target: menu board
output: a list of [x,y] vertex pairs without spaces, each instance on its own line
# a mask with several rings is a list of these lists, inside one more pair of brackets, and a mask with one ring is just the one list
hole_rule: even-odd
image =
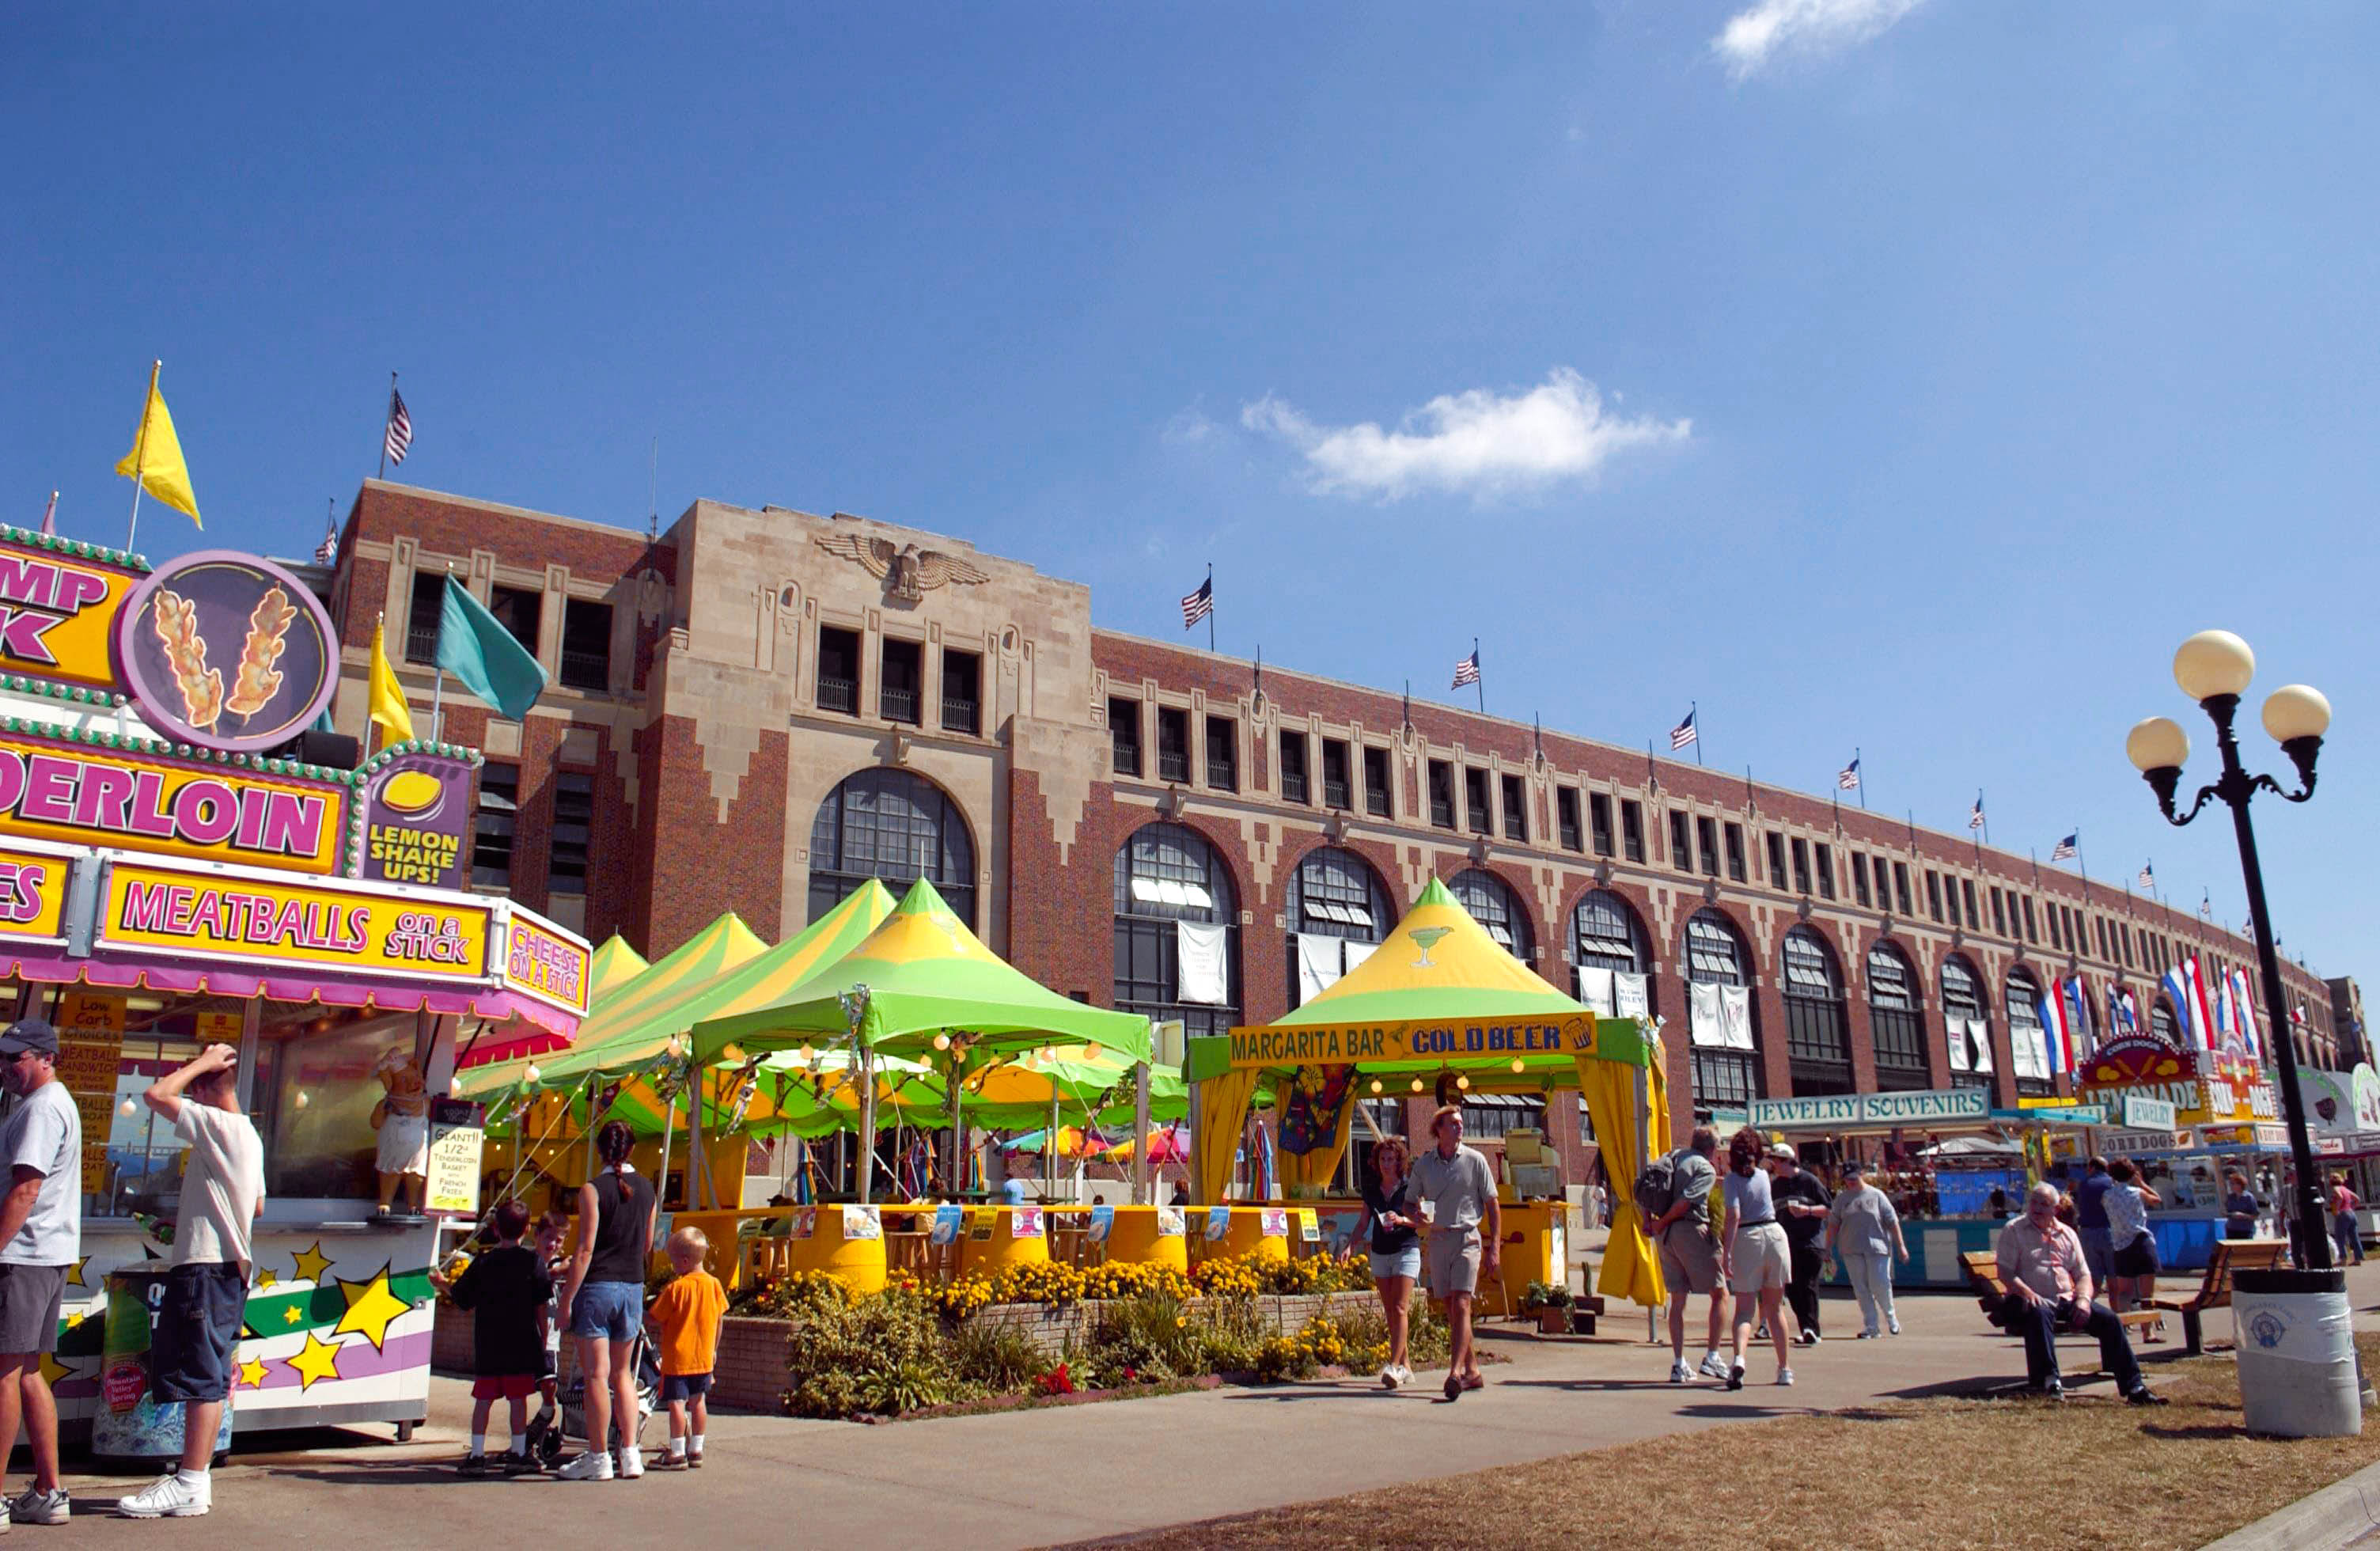
[[83,1141],[81,1166],[87,1193],[103,1190],[107,1141],[112,1127],[117,1073],[125,1037],[127,1003],[123,997],[84,991],[67,993],[61,1000],[58,1012],[59,1057],[55,1073],[76,1101]]
[[479,1210],[484,1133],[484,1108],[478,1103],[452,1098],[431,1099],[424,1208],[428,1213],[474,1216]]

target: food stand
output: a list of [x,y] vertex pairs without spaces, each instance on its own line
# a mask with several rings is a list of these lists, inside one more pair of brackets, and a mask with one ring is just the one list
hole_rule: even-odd
[[[1658,1273],[1628,1197],[1640,1158],[1669,1145],[1658,1049],[1633,1019],[1604,1019],[1553,988],[1492,939],[1439,880],[1432,879],[1378,949],[1307,1003],[1274,1023],[1191,1042],[1194,1200],[1211,1207],[1226,1199],[1235,1143],[1259,1081],[1269,1077],[1279,1097],[1284,1191],[1302,1199],[1333,1176],[1349,1144],[1358,1093],[1407,1097],[1450,1080],[1459,1095],[1539,1094],[1575,1087],[1586,1103],[1612,1186],[1611,1238],[1598,1285],[1602,1292],[1650,1306],[1661,1301]],[[1509,1181],[1499,1189],[1503,1220],[1502,1291],[1511,1308],[1530,1281],[1562,1282],[1567,1275],[1562,1200],[1523,1200]],[[1352,1203],[1323,1203],[1335,1225],[1347,1222]]]
[[[217,550],[185,556],[157,570],[126,552],[0,527],[0,605],[15,622],[0,634],[0,985],[11,1016],[47,1016],[61,1031],[57,1074],[77,1101],[84,1142],[80,1255],[69,1273],[57,1353],[42,1363],[69,1437],[87,1432],[102,1411],[140,1415],[147,1376],[129,1339],[109,1340],[108,1274],[166,1257],[179,1186],[182,1144],[140,1100],[145,1087],[213,1041],[238,1047],[238,1093],[264,1138],[267,1192],[231,1406],[239,1432],[373,1420],[408,1427],[426,1415],[434,1218],[376,1217],[374,1111],[393,1084],[444,1094],[463,1020],[531,1023],[566,1036],[585,1006],[587,943],[509,902],[460,891],[479,756],[454,745],[399,743],[349,770],[282,757],[333,695],[340,652],[327,615],[300,581],[266,562]],[[460,1133],[438,1156],[467,1150]]]
[[2148,1213],[2163,1268],[2170,1272],[2204,1268],[2224,1231],[2223,1175],[2227,1168],[2240,1168],[2254,1181],[2260,1157],[2287,1152],[2286,1132],[2278,1123],[2278,1101],[2257,1060],[2235,1040],[2225,1049],[2181,1048],[2146,1033],[2108,1039],[2093,1053],[2080,1073],[2080,1095],[2120,1121],[2128,1105],[2171,1106],[2171,1125],[2162,1129],[2131,1128],[2095,1133],[2088,1145],[2101,1154],[2133,1157],[2164,1203]]

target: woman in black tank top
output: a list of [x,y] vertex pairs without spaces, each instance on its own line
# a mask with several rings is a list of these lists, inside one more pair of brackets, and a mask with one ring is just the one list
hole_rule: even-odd
[[600,1440],[608,1440],[613,1416],[621,1418],[623,1441],[616,1465],[618,1474],[631,1478],[643,1474],[642,1456],[633,1442],[638,1419],[631,1348],[643,1321],[643,1286],[650,1252],[655,1204],[653,1184],[627,1161],[634,1140],[625,1123],[613,1120],[598,1131],[597,1148],[604,1171],[578,1191],[578,1235],[564,1296],[584,1376],[589,1450],[560,1471],[565,1479],[611,1479],[614,1472],[613,1454]]

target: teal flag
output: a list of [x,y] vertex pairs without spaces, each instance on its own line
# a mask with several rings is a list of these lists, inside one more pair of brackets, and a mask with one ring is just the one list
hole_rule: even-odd
[[500,622],[449,574],[445,582],[436,663],[440,670],[455,674],[468,690],[510,720],[519,721],[549,683],[545,670]]

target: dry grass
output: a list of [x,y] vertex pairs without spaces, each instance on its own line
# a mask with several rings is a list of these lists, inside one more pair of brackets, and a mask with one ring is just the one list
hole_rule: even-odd
[[[1161,1532],[1134,1543],[1162,1547],[1351,1547],[1468,1545],[1545,1548],[1618,1544],[1634,1551],[1724,1546],[2029,1547],[2048,1545],[2140,1551],[2198,1547],[2380,1459],[2380,1426],[2352,1439],[2280,1440],[2252,1438],[2242,1428],[2234,1361],[2228,1355],[2157,1366],[2153,1381],[2174,1403],[2151,1410],[2126,1405],[2102,1382],[2058,1407],[2034,1399],[1943,1400],[1887,1403],[1821,1415],[1745,1422],[1605,1449]],[[2358,1338],[2367,1372],[2380,1354],[2380,1338]]]

